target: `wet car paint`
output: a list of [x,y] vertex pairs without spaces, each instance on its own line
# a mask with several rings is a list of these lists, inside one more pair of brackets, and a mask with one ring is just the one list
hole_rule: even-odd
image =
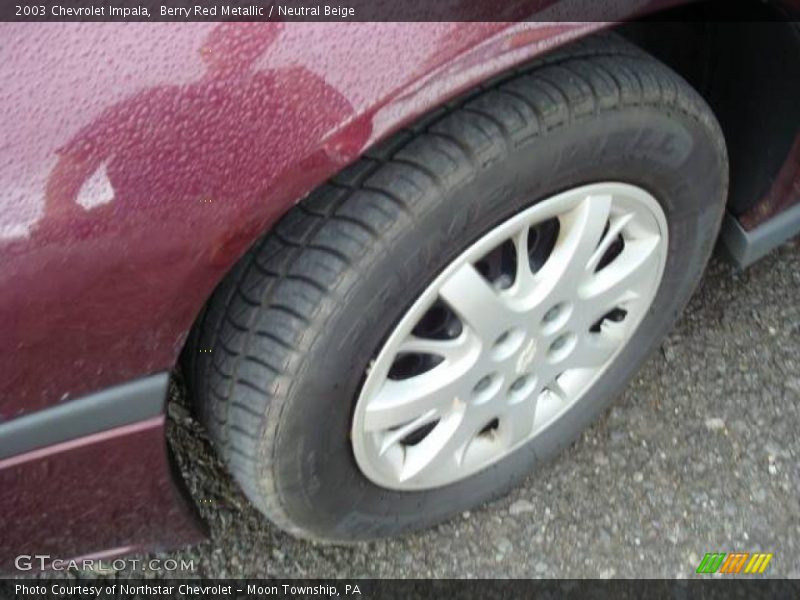
[[[192,24],[183,27],[55,24],[45,30],[31,26],[1,26],[6,41],[0,77],[20,84],[0,97],[4,141],[0,151],[0,325],[7,351],[0,355],[0,420],[11,419],[147,373],[172,368],[195,318],[214,287],[256,237],[297,200],[384,135],[452,95],[572,35],[600,26],[476,24],[358,24],[342,29],[320,24]],[[49,553],[61,557],[110,555],[195,542],[203,533],[175,482],[166,450],[163,418],[28,452],[0,462],[1,522],[0,569],[8,571],[18,553]]]

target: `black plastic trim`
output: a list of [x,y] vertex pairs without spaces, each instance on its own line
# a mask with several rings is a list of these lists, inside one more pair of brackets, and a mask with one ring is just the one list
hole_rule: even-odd
[[115,386],[68,402],[0,423],[0,459],[11,457],[40,448],[64,442],[117,427],[130,424],[163,414],[170,374],[163,372]]

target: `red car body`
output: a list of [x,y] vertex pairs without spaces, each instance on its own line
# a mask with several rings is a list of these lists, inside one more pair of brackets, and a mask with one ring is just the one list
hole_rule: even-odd
[[[172,546],[202,539],[202,528],[174,481],[165,439],[164,397],[167,379],[207,298],[248,247],[299,199],[375,143],[455,95],[549,49],[603,27],[603,23],[314,23],[0,24],[2,44],[0,111],[0,528],[0,562],[8,570],[16,555],[100,556]],[[129,402],[126,415],[78,418],[73,409],[88,398],[103,410],[105,389]],[[790,203],[799,181],[794,169],[779,202]],[[630,2],[631,15],[642,3]]]

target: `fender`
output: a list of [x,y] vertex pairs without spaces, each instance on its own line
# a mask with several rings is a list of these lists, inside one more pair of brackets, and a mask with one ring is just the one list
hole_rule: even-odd
[[0,148],[0,299],[0,327],[6,342],[0,358],[0,420],[6,420],[149,374],[173,368],[192,324],[214,288],[256,238],[308,192],[356,158],[368,147],[460,92],[560,44],[602,27],[604,23],[416,23],[284,24],[280,23],[94,24],[57,23],[40,29],[22,24],[6,24],[1,29],[11,51],[0,68],[4,80],[16,83],[0,101],[5,143]]

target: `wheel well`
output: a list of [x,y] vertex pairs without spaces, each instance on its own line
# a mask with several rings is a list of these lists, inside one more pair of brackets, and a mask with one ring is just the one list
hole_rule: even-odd
[[620,25],[616,31],[668,65],[698,90],[711,107],[721,124],[728,148],[730,163],[730,190],[728,208],[736,217],[745,213],[765,196],[790,152],[800,121],[800,110],[797,103],[800,96],[800,37],[797,24],[784,20],[776,7],[754,1],[737,7],[734,16],[730,0],[712,0],[662,12],[641,21]]

